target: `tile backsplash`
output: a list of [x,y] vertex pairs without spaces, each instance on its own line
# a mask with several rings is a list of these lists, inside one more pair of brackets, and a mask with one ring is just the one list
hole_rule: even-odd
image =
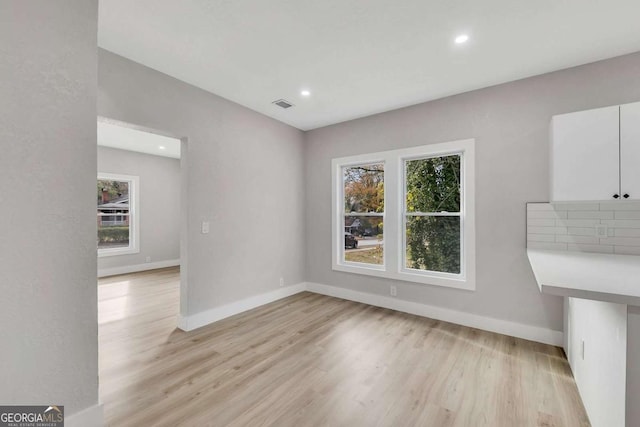
[[604,202],[577,202],[527,203],[527,247],[534,249],[543,249],[567,251],[609,253],[632,255],[640,255],[640,201],[608,201]]

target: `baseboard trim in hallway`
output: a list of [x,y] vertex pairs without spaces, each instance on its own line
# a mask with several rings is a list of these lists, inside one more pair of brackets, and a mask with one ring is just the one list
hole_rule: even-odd
[[157,269],[179,266],[180,264],[180,259],[175,259],[171,260],[167,260],[134,265],[110,268],[102,269],[98,269],[98,277],[100,278],[112,276],[139,272]]

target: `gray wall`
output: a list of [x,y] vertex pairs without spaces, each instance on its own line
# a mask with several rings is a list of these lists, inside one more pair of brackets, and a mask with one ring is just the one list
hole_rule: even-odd
[[[398,298],[556,330],[562,330],[562,299],[540,294],[527,260],[525,249],[525,202],[549,200],[549,176],[548,143],[550,117],[556,114],[640,100],[640,53],[626,56],[468,93],[310,131],[306,135],[306,223],[314,225],[307,228],[307,277],[310,281],[388,296],[390,282],[398,286]],[[331,182],[330,163],[332,158],[454,140],[476,138],[476,170],[477,290],[473,292],[387,280],[331,271]]]
[[[98,115],[166,132],[175,136],[188,138],[185,162],[188,184],[187,204],[188,212],[188,257],[187,262],[188,308],[183,294],[180,307],[184,314],[192,314],[279,288],[279,278],[283,276],[287,285],[304,281],[304,258],[306,233],[309,228],[304,225],[304,149],[302,132],[236,104],[109,52],[99,50]],[[211,222],[211,233],[200,234],[200,224],[204,219]]]
[[23,1],[0,1],[0,203],[3,207],[0,216],[0,344],[0,403],[5,404],[62,404],[69,415],[98,403],[97,289],[96,285],[95,214],[96,138],[97,0]]
[[180,255],[180,160],[176,159],[129,151],[98,146],[98,173],[108,173],[132,175],[139,176],[140,226],[140,253],[134,254],[103,257],[98,258],[98,270],[127,266],[145,264],[147,256],[151,257],[151,263],[179,259]]

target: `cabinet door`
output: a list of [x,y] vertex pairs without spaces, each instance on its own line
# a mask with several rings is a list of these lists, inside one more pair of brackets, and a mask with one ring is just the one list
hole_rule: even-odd
[[590,200],[609,200],[620,191],[619,134],[619,106],[609,107],[554,116],[552,120],[551,151],[551,201]]
[[629,195],[629,199],[640,199],[640,102],[622,105],[620,108],[620,152],[621,174],[621,195]]

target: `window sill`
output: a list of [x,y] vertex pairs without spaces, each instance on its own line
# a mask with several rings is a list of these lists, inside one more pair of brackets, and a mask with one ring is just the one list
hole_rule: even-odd
[[406,272],[395,272],[387,271],[379,267],[362,267],[354,265],[340,264],[337,263],[333,265],[333,270],[355,274],[379,277],[382,278],[409,282],[458,289],[473,291],[475,290],[475,280],[470,278],[448,277],[430,275],[426,274]]
[[99,249],[98,250],[98,258],[108,257],[113,256],[136,254],[141,251],[137,248],[126,247],[126,248]]

